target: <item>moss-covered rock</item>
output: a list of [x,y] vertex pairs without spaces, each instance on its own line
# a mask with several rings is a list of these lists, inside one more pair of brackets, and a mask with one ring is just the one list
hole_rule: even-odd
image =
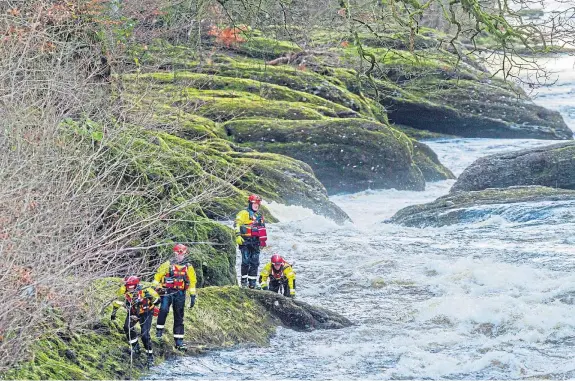
[[[269,54],[265,60],[296,53],[315,63],[306,71],[297,70],[293,65],[268,66],[266,62],[244,57],[255,57],[242,52],[241,43],[233,48],[237,54],[232,58],[214,54],[208,62],[189,59],[185,64],[181,64],[181,55],[173,47],[168,51],[174,56],[175,66],[225,77],[250,78],[261,82],[272,83],[313,94],[343,105],[368,118],[374,115],[380,122],[387,123],[387,116],[393,123],[444,134],[469,137],[572,139],[572,133],[562,119],[559,113],[535,105],[519,87],[509,82],[494,78],[472,55],[467,55],[463,45],[457,44],[458,53],[449,43],[450,37],[431,29],[422,29],[415,36],[389,30],[376,33],[361,33],[359,37],[365,52],[373,55],[377,64],[371,74],[376,81],[361,81],[356,71],[366,66],[357,57],[357,50],[349,36],[336,31],[320,31],[311,44],[314,50],[286,49],[274,56]],[[345,49],[337,44],[344,40],[351,44]],[[373,107],[373,102],[379,102],[384,108]],[[378,91],[377,96],[373,90],[374,84]],[[321,55],[329,54],[329,60]]]
[[[424,118],[419,122],[429,126],[428,130],[468,137],[534,138],[543,139],[572,139],[573,133],[567,126],[558,112],[546,109],[532,102],[522,90],[511,86],[498,79],[483,78],[478,80],[451,79],[439,81],[420,80],[412,81],[405,89],[418,96],[424,98],[437,105],[447,105],[458,113],[459,118],[451,117],[449,121],[442,121],[440,114],[433,119],[426,122]],[[403,119],[400,115],[396,115],[397,123],[403,123]],[[467,122],[461,118],[467,118]]]
[[175,107],[163,104],[160,105],[151,103],[148,111],[156,109],[151,118],[141,122],[147,129],[166,132],[188,140],[205,140],[217,138],[226,138],[225,130],[218,124],[211,120],[195,114],[186,113]]
[[[207,65],[198,65],[187,69],[220,77],[243,78],[258,81],[264,84],[272,84],[307,94],[302,96],[311,100],[318,97],[343,106],[350,111],[356,112],[364,117],[375,118],[383,123],[387,123],[387,116],[384,108],[372,99],[348,91],[344,83],[336,75],[337,71],[328,67],[323,68],[318,72],[307,70],[300,70],[290,65],[271,66],[261,61],[242,59],[237,59],[233,61],[220,64],[214,63]],[[358,73],[348,72],[354,79]]]
[[[169,73],[159,72],[126,76],[126,87],[132,90],[148,108],[167,103],[158,113],[175,108],[185,113],[199,114],[217,122],[231,121],[224,125],[228,135],[241,145],[261,151],[286,155],[306,162],[331,193],[346,191],[358,191],[370,188],[424,189],[424,179],[412,159],[413,154],[412,141],[400,132],[373,119],[387,121],[384,117],[376,118],[383,110],[373,101],[366,101],[359,91],[355,94],[345,89],[344,83],[337,77],[345,76],[347,81],[353,81],[353,73],[334,71],[331,79],[327,80],[317,73],[300,72],[284,67],[272,67],[266,73],[250,59],[231,63],[203,66],[195,72],[181,71]],[[430,150],[418,150],[416,159],[424,167],[427,177],[434,180],[445,178],[449,171],[444,168]],[[235,135],[229,126],[242,125],[241,137]],[[143,89],[151,90],[152,97],[141,96]],[[363,114],[371,120],[359,119]],[[276,139],[275,135],[284,137]]]
[[566,142],[542,147],[486,156],[477,160],[464,170],[450,191],[451,192],[478,190],[489,188],[503,188],[511,186],[532,185],[537,185],[569,189],[575,189],[575,142]]
[[238,117],[258,115],[263,116],[261,111],[266,110],[269,118],[292,119],[321,119],[321,114],[332,117],[344,117],[357,116],[354,110],[316,95],[273,84],[253,80],[187,72],[173,72],[171,73],[151,73],[134,76],[125,76],[129,88],[133,88],[135,93],[140,93],[145,89],[149,92],[153,92],[153,103],[157,103],[159,95],[172,105],[184,102],[188,104],[186,108],[196,107],[195,113],[202,115],[208,113],[207,117],[216,121],[226,120],[232,117]]
[[[366,51],[373,55],[378,63],[372,74],[375,80],[365,81],[361,85],[364,92],[370,96],[376,97],[375,89],[377,89],[378,100],[387,109],[390,122],[411,127],[445,134],[469,137],[563,139],[573,139],[573,133],[567,126],[558,112],[549,110],[534,104],[521,88],[511,83],[495,78],[477,62],[470,59],[461,59],[450,51],[439,49],[427,49],[408,51],[385,48],[366,48]],[[358,61],[351,47],[346,49],[336,49],[344,58],[344,63],[354,68],[358,68]],[[348,88],[353,91],[358,85],[347,80]]]
[[[199,215],[218,220],[226,220],[233,219],[238,211],[245,208],[248,192],[259,193],[265,200],[304,206],[338,221],[350,219],[343,211],[327,198],[327,193],[324,187],[315,177],[310,167],[304,163],[285,156],[268,153],[260,153],[238,148],[233,144],[223,139],[212,139],[208,142],[186,140],[170,134],[154,131],[146,131],[128,138],[128,144],[117,146],[116,155],[132,162],[133,177],[144,175],[147,180],[158,184],[156,197],[167,199],[172,205],[187,204],[197,199],[203,205],[195,210]],[[275,221],[271,215],[269,221]]]
[[247,37],[245,43],[238,44],[235,48],[236,51],[249,57],[265,59],[270,59],[290,53],[302,51],[295,43],[288,41],[283,41],[275,39],[251,35]]
[[479,191],[459,192],[441,197],[431,203],[410,206],[400,210],[387,222],[416,227],[442,226],[454,224],[469,220],[485,219],[493,215],[493,211],[484,206],[493,205],[508,204],[530,202],[575,200],[575,191],[537,186],[528,186],[526,187],[495,188]]
[[254,148],[260,151],[274,152],[293,157],[306,162],[311,166],[317,176],[331,193],[360,191],[369,188],[424,189],[425,181],[420,171],[412,160],[412,141],[402,133],[376,122],[362,119],[348,119],[344,120],[332,119],[319,121],[295,121],[239,120],[226,123],[225,127],[231,137],[237,142]]
[[[195,308],[185,312],[185,340],[189,348],[186,355],[199,354],[207,349],[224,348],[239,344],[267,345],[277,325],[283,325],[290,328],[308,330],[316,328],[331,329],[349,326],[352,322],[337,314],[302,302],[289,300],[282,296],[262,291],[247,290],[236,287],[207,287],[199,290]],[[109,304],[114,298],[114,291],[120,284],[120,279],[107,279],[98,283],[92,291],[98,300],[96,304],[106,307],[99,314],[99,319],[88,328],[74,330],[66,329],[64,322],[59,322],[61,326],[47,331],[44,337],[32,346],[33,358],[6,372],[0,374],[0,379],[27,379],[31,380],[54,379],[137,379],[147,372],[144,354],[131,358],[128,344],[122,329],[125,314],[119,311],[117,321],[111,322],[108,317],[111,310]],[[153,338],[153,346],[157,364],[171,357],[185,355],[174,349],[171,335],[167,334],[161,339]],[[173,324],[173,314],[169,313],[166,326],[169,332]]]

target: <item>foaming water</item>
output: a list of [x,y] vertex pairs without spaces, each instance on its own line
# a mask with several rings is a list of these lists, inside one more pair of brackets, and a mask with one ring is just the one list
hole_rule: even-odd
[[[438,228],[408,228],[382,222],[405,206],[429,202],[447,193],[454,180],[427,184],[426,192],[371,190],[353,194],[335,196],[330,198],[349,214],[354,222],[339,225],[307,209],[271,203],[267,207],[282,221],[269,227],[269,247],[262,252],[261,261],[266,261],[272,253],[279,252],[294,264],[298,279],[298,299],[337,311],[352,320],[356,325],[345,329],[298,332],[279,327],[268,348],[245,346],[167,362],[155,369],[148,379],[312,379],[316,380],[351,379],[510,379],[539,378],[558,379],[575,378],[575,204],[571,202],[548,202],[493,205],[468,209],[464,223]],[[480,156],[556,143],[542,140],[444,139],[426,143],[437,153],[441,161],[457,175]],[[564,90],[555,88],[535,101],[545,106],[560,111],[575,131],[575,115],[569,116],[575,104],[568,89],[575,80],[567,75]]]
[[[574,312],[575,290],[575,205],[563,202],[527,203],[513,205],[485,206],[486,218],[439,228],[408,228],[382,222],[404,206],[431,201],[447,192],[454,181],[430,183],[425,192],[382,190],[335,196],[331,199],[345,210],[355,222],[339,225],[306,209],[272,203],[267,206],[282,221],[269,227],[269,247],[262,254],[262,263],[273,252],[279,252],[295,264],[298,280],[298,299],[337,311],[351,319],[356,325],[340,330],[300,332],[279,327],[268,348],[240,347],[167,363],[154,369],[158,378],[193,379],[397,379],[416,378],[439,379],[467,379],[544,377],[557,379],[575,377],[575,316]],[[447,165],[457,172],[480,155],[553,143],[537,141],[457,139],[430,143],[432,147]],[[464,160],[456,156],[455,150],[464,155]]]
[[529,139],[522,140],[512,139],[490,139],[468,138],[459,138],[455,139],[442,139],[424,142],[437,153],[440,161],[447,166],[458,177],[463,171],[467,167],[480,157],[498,153],[504,153],[524,149],[535,148],[557,143],[556,141]]

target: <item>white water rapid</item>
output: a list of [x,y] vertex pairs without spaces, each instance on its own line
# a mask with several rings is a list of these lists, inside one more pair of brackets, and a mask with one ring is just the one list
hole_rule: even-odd
[[[381,190],[331,197],[355,222],[340,226],[303,208],[271,204],[270,209],[282,222],[271,225],[268,233],[270,248],[262,253],[261,262],[267,261],[272,252],[278,252],[295,264],[299,299],[339,312],[355,322],[354,327],[338,330],[319,330],[309,333],[280,328],[266,348],[241,347],[168,362],[156,368],[148,379],[321,379],[519,379],[537,377],[556,379],[575,378],[575,204],[567,202],[526,203],[490,209],[485,218],[440,228],[408,228],[382,222],[404,206],[427,202],[447,193],[453,181],[429,183],[425,192]],[[428,143],[444,163],[457,175],[475,159],[488,154],[556,143],[551,141],[474,139],[453,139]],[[571,128],[575,130],[575,74],[568,57],[559,59],[557,65],[564,65],[559,83],[541,91],[536,101],[543,106],[560,111]]]

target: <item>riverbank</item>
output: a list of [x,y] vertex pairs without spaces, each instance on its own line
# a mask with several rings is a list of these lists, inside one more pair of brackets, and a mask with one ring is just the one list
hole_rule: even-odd
[[[153,337],[156,330],[152,327],[153,347],[157,364],[176,357],[195,355],[211,350],[229,348],[239,344],[243,346],[267,346],[278,325],[298,330],[331,329],[351,325],[350,321],[326,310],[301,302],[289,300],[273,293],[239,288],[235,286],[209,287],[199,289],[196,306],[192,309],[186,309],[185,325],[188,350],[184,353],[175,350],[170,332],[173,322],[173,312],[168,315],[166,334],[160,339]],[[0,375],[0,379],[27,379],[31,380],[56,379],[136,379],[148,372],[145,354],[131,358],[129,347],[122,329],[125,316],[121,311],[114,322],[109,319],[111,308],[109,304],[106,308],[98,313],[98,322],[82,329],[68,329],[64,320],[56,319],[58,325],[47,329],[46,335],[32,346],[33,359],[17,368]],[[114,287],[120,283],[120,279],[108,279],[101,282],[94,290],[101,302],[113,300]]]

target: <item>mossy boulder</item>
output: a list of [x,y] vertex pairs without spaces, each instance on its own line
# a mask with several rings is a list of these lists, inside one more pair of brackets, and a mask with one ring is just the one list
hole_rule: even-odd
[[[226,138],[225,130],[220,125],[209,119],[199,115],[186,113],[175,107],[167,105],[155,105],[162,110],[158,110],[152,114],[151,118],[141,122],[146,129],[165,132],[169,133],[187,140],[204,140],[222,138]],[[147,110],[154,109],[154,105],[149,105],[152,107]]]
[[[173,216],[175,221],[166,225],[165,237],[169,237],[170,241],[177,242],[189,242],[190,251],[189,258],[196,272],[198,287],[232,285],[236,284],[236,245],[234,244],[235,234],[231,228],[207,218],[200,217],[191,213],[179,212]],[[157,263],[172,257],[171,244],[160,251],[152,251],[158,254],[159,261],[153,261]]]
[[134,76],[125,76],[128,88],[141,97],[140,93],[147,90],[151,97],[144,97],[145,104],[158,104],[160,100],[172,106],[176,106],[181,110],[188,111],[208,118],[214,121],[225,121],[234,118],[247,118],[256,116],[281,119],[320,119],[324,116],[331,117],[359,117],[358,113],[354,110],[316,95],[278,85],[250,79],[224,77],[217,75],[186,72],[174,72],[170,73],[151,73]]
[[229,135],[240,144],[247,145],[258,150],[278,153],[296,158],[309,164],[330,193],[359,191],[370,188],[389,188],[423,190],[425,186],[424,177],[412,159],[413,148],[411,140],[402,133],[379,123],[363,119],[331,119],[318,121],[280,121],[258,120],[234,120],[224,125]]
[[306,331],[310,331],[316,329],[336,329],[348,327],[353,324],[350,320],[325,308],[313,306],[307,303],[291,298],[287,298],[277,293],[266,291],[256,291],[248,289],[243,289],[249,297],[265,307],[268,312],[281,321],[284,326],[297,330]]
[[[399,100],[395,101],[396,109],[390,112],[390,120],[415,127],[417,124],[425,129],[437,132],[469,137],[560,139],[573,139],[573,133],[567,126],[559,113],[540,106],[531,101],[521,89],[512,86],[499,79],[482,78],[475,80],[465,79],[427,80],[416,80],[405,86],[406,90],[417,96],[425,99],[435,105],[445,105],[441,107],[426,107],[422,104],[419,109],[414,109],[408,104],[402,104]],[[419,111],[417,120],[411,116],[410,111]]]
[[[265,59],[301,55],[314,64],[307,69],[299,70],[294,66],[300,61],[291,61],[294,65],[271,66],[262,61],[262,55],[253,55],[243,51],[241,43],[233,48],[233,58],[218,54],[211,55],[209,59],[193,59],[183,60],[180,50],[174,48],[166,49],[173,58],[173,65],[166,66],[212,74],[223,77],[246,78],[287,87],[319,96],[349,108],[367,118],[373,116],[383,123],[390,121],[413,128],[445,134],[468,137],[561,139],[572,139],[573,135],[558,113],[534,104],[519,86],[492,76],[480,61],[467,54],[464,45],[456,44],[457,51],[449,44],[451,37],[431,29],[422,29],[414,37],[403,32],[385,31],[376,34],[361,33],[359,37],[365,52],[373,55],[377,64],[371,74],[374,80],[366,81],[356,74],[366,67],[357,57],[357,48],[353,44],[346,48],[339,46],[340,41],[350,40],[347,35],[334,31],[317,32],[308,52],[294,47],[276,51],[277,55],[265,55]],[[157,53],[151,54],[158,63],[171,60]],[[255,39],[263,37],[253,33]],[[275,45],[285,45],[281,40]],[[372,105],[379,102],[379,108]],[[226,54],[231,49],[223,49]]]
[[[311,101],[321,98],[345,107],[351,116],[354,112],[366,118],[374,118],[383,123],[387,123],[387,116],[384,108],[374,100],[352,92],[347,89],[345,84],[338,77],[338,70],[328,67],[323,67],[317,72],[310,70],[300,70],[290,65],[271,66],[261,61],[235,58],[235,60],[222,63],[212,63],[208,65],[199,65],[187,68],[197,72],[209,74],[221,77],[250,79],[265,84],[271,84],[296,91],[300,94],[305,93],[305,95],[300,95],[300,99],[304,97]],[[357,73],[348,70],[348,74],[357,80]]]
[[[139,221],[150,221],[150,229],[142,229],[139,236],[133,237],[133,246],[139,246],[137,240],[145,240],[149,237],[154,237],[154,244],[152,248],[137,252],[145,258],[143,262],[147,264],[147,271],[153,274],[162,262],[173,257],[172,247],[176,243],[186,243],[190,249],[189,258],[195,270],[199,287],[218,285],[229,285],[236,284],[236,255],[235,234],[231,228],[200,215],[201,211],[195,206],[178,207],[178,200],[165,199],[159,202],[155,202],[147,198],[141,197],[124,197],[113,206],[111,218],[120,218],[127,223]],[[163,213],[164,216],[157,217],[157,213]],[[119,269],[119,273],[125,270]]]
[[[300,330],[343,328],[352,324],[348,319],[330,311],[268,292],[229,287],[211,287],[199,289],[195,307],[191,310],[186,308],[185,319],[185,340],[189,348],[186,354],[175,351],[171,335],[167,334],[161,339],[153,338],[153,347],[157,364],[169,358],[185,355],[195,355],[211,349],[222,349],[238,344],[267,345],[277,326],[281,325]],[[0,375],[0,379],[130,379],[142,377],[148,370],[145,364],[145,354],[131,358],[128,344],[122,329],[125,314],[119,311],[117,321],[109,321],[111,309],[110,303],[114,298],[114,292],[120,284],[120,279],[109,278],[96,284],[91,295],[96,297],[94,305],[102,309],[91,313],[91,323],[88,327],[71,329],[62,321],[57,322],[42,338],[32,345],[32,359]],[[169,313],[166,325],[169,332],[173,324],[173,314]]]
[[488,188],[503,188],[511,186],[532,185],[537,185],[569,189],[575,189],[575,142],[566,142],[542,147],[486,156],[478,159],[465,169],[449,192],[480,190]]
[[[197,203],[192,203],[188,209],[196,207],[195,211],[198,215],[218,220],[226,220],[233,219],[239,210],[245,208],[248,193],[253,192],[260,194],[265,200],[307,207],[340,222],[350,218],[328,198],[324,187],[315,177],[312,170],[307,164],[285,156],[269,153],[259,153],[249,149],[241,148],[223,139],[211,139],[207,141],[189,141],[164,132],[152,131],[141,131],[133,134],[128,140],[129,144],[118,146],[115,154],[133,163],[131,167],[132,176],[138,178],[143,177],[149,181],[158,184],[154,197],[165,199],[172,205],[185,204],[197,199]],[[271,215],[269,222],[275,221]]]
[[[378,64],[373,71],[373,80],[361,84],[364,92],[370,96],[376,97],[375,89],[377,89],[377,99],[386,108],[390,122],[415,128],[439,133],[467,137],[560,139],[565,140],[573,139],[573,133],[567,126],[558,112],[546,109],[533,103],[522,89],[512,83],[496,78],[477,62],[471,59],[459,59],[455,52],[439,49],[426,49],[411,51],[383,48],[371,48],[367,46],[366,51],[372,54]],[[339,49],[344,64],[358,69],[359,63],[351,48]],[[353,83],[349,89],[356,88],[357,84]]]
[[[513,204],[529,202],[533,203],[555,201],[568,201],[575,200],[575,191],[536,186],[496,188],[479,191],[473,191],[459,192],[441,197],[431,203],[410,206],[400,210],[390,219],[386,222],[415,227],[436,227],[455,224],[467,221],[475,221],[487,219],[495,213],[504,211]],[[544,208],[549,209],[548,203]],[[532,218],[538,217],[535,214]],[[521,218],[525,218],[522,214]]]
[[[217,122],[237,144],[260,151],[280,154],[307,162],[330,193],[356,191],[372,188],[424,189],[425,180],[411,156],[416,157],[430,180],[450,178],[449,171],[442,166],[430,150],[418,150],[414,156],[413,141],[400,132],[379,121],[387,122],[386,117],[378,117],[384,110],[377,103],[345,89],[344,84],[337,76],[344,75],[351,81],[352,73],[335,71],[329,80],[316,73],[295,71],[286,67],[272,67],[267,71],[255,65],[253,60],[243,60],[199,67],[196,71],[159,72],[125,76],[127,88],[137,95],[146,108],[159,109],[157,114],[177,108],[183,113],[193,113]],[[241,136],[234,135],[232,126],[242,126]],[[141,96],[146,88],[153,96]],[[267,134],[270,139],[260,139]],[[294,199],[290,196],[283,199]]]

